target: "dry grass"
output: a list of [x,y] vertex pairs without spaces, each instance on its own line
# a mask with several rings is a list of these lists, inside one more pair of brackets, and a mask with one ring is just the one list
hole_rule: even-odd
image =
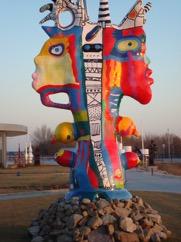
[[[27,235],[27,226],[29,226],[32,220],[37,217],[39,210],[43,208],[47,208],[51,203],[59,197],[57,194],[56,196],[52,196],[39,198],[25,199],[9,201],[0,201],[0,242],[28,242],[30,241]],[[172,239],[169,240],[169,242],[181,242],[181,233],[180,229],[181,219],[181,206],[180,208],[181,195],[175,194],[164,193],[146,192],[134,192],[152,205],[152,207],[159,211],[162,216],[164,223],[173,233]]]
[[67,186],[69,178],[69,174],[67,169],[59,167],[60,166],[42,166],[38,167],[31,167],[19,169],[1,169],[0,172],[0,193],[7,193],[23,191],[32,190],[37,190],[54,189],[63,188]]
[[[69,178],[68,171],[69,173],[69,169],[58,166],[32,166],[32,167],[13,169],[0,169],[0,194],[7,193],[11,193],[30,190],[36,190],[55,189],[68,187],[67,186]],[[171,174],[177,175],[181,175],[181,164],[161,164],[157,163],[158,169],[166,171]]]
[[54,201],[59,197],[57,194],[56,196],[42,197],[40,198],[24,199],[8,201],[1,201],[0,204],[0,242],[26,242],[30,241],[30,240],[27,234],[27,228],[30,224],[33,219],[37,217],[38,212],[43,208],[46,208]]
[[65,172],[64,173],[69,171],[69,169],[67,168],[56,165],[43,165],[39,166],[32,166],[24,168],[12,168],[4,169],[0,168],[0,174],[17,174],[15,173],[19,172],[23,174],[33,174],[31,173],[39,174],[44,173],[42,174],[49,173],[61,173]]
[[181,164],[175,163],[169,164],[171,163],[159,163],[157,164],[156,164],[159,170],[165,171],[169,173],[169,174],[178,175],[176,176],[181,176]]
[[[32,219],[36,218],[40,209],[48,207],[50,203],[57,199],[59,195],[28,199],[24,199],[8,201],[0,201],[0,242],[26,242],[30,241],[27,235],[27,227],[31,223]],[[52,188],[63,187],[68,184],[68,171],[66,168],[62,168],[58,166],[42,166],[38,167],[33,167],[18,169],[0,169],[0,193],[33,190],[40,190]],[[181,242],[181,232],[180,228],[181,220],[181,195],[177,194],[150,192],[134,192],[152,205],[152,207],[159,211],[162,216],[164,224],[173,232],[173,238],[168,242]],[[158,166],[172,174],[181,170],[180,164],[161,164]],[[17,176],[17,172],[20,172],[20,176]]]
[[172,238],[168,241],[171,242],[181,242],[181,232],[180,228],[181,222],[181,205],[180,207],[181,201],[181,195],[179,194],[162,193],[158,192],[133,192],[136,194],[141,197],[150,204],[154,209],[158,210],[163,219],[163,223],[168,229],[172,231]]

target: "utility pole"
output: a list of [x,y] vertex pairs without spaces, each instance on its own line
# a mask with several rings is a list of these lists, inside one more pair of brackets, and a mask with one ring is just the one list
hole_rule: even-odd
[[163,151],[162,158],[164,161],[165,157],[165,148],[166,146],[163,142],[162,147]]
[[145,155],[145,151],[144,142],[144,133],[143,128],[142,126],[141,132],[141,136],[142,150],[143,164],[144,168],[145,166],[145,161],[146,163],[146,169],[147,167],[147,163]]
[[171,148],[170,135],[170,131],[168,128],[167,133],[168,131],[167,135],[168,147],[168,157],[171,162]]

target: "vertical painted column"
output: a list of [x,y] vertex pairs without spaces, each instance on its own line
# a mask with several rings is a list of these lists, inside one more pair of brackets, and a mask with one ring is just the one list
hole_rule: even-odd
[[110,183],[107,170],[103,159],[101,146],[102,142],[102,131],[101,127],[102,119],[102,61],[103,63],[102,56],[102,30],[101,26],[97,26],[97,24],[93,24],[87,23],[84,29],[83,34],[82,40],[83,38],[83,52],[85,72],[85,81],[87,101],[87,106],[89,118],[90,126],[90,132],[92,145],[94,152],[94,158],[101,176],[105,188],[110,188]]

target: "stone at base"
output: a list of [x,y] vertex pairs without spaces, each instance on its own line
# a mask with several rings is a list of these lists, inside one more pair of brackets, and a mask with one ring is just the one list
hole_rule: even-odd
[[88,236],[88,241],[91,242],[113,242],[113,240],[109,234],[106,234],[106,232],[104,228],[105,227],[100,227],[100,228],[91,232]]
[[80,199],[79,197],[74,197],[69,200],[61,199],[51,204],[51,206],[46,210],[41,211],[38,218],[32,222],[29,231],[33,238],[32,242],[116,242],[159,242],[168,238],[170,233],[162,223],[161,217],[156,210],[152,209],[150,205],[146,203],[140,198],[134,195],[133,198],[128,201],[116,199],[109,201],[103,198],[99,198],[92,200],[89,198]]

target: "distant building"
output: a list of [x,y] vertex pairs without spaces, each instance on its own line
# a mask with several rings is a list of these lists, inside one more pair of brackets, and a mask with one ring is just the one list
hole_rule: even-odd
[[14,124],[0,124],[0,166],[2,167],[6,167],[7,157],[7,137],[13,137],[22,135],[26,135],[28,131],[28,128],[26,126]]

